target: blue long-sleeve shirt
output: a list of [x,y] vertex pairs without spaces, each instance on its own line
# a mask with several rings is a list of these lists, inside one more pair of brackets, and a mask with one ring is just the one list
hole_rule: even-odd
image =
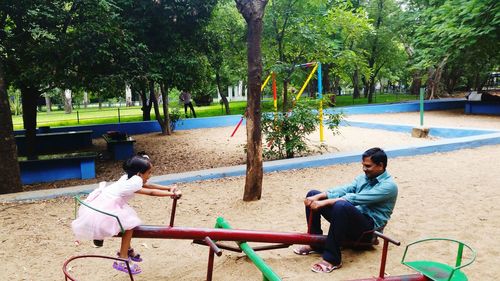
[[397,186],[390,175],[386,171],[372,180],[368,179],[365,174],[357,176],[352,183],[340,186],[327,190],[326,192],[328,199],[335,198],[343,198],[356,206],[360,212],[369,216],[374,220],[375,228],[378,228],[385,225],[389,219],[393,211],[396,202],[398,191]]

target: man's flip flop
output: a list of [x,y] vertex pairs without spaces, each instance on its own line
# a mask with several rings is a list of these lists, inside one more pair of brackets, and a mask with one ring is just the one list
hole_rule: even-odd
[[328,263],[325,261],[320,261],[312,266],[311,269],[313,272],[320,273],[329,273],[336,269],[337,269],[341,268],[342,264],[341,263],[338,265],[332,265]]
[[306,246],[303,246],[299,248],[294,248],[293,251],[295,254],[300,255],[305,255],[314,254],[318,253],[318,252]]

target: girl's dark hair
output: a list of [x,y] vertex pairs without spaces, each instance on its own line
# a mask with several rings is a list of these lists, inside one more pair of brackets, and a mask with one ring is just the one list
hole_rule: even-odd
[[138,174],[139,173],[144,173],[149,170],[152,166],[148,156],[144,154],[140,155],[137,155],[130,158],[123,163],[123,170],[126,172],[129,179],[133,176]]

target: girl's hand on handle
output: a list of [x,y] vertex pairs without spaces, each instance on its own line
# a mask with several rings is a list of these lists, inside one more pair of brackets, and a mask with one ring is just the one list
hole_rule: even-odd
[[175,194],[171,195],[172,200],[173,199],[180,199],[182,196],[182,192],[179,190],[175,188],[171,191]]
[[176,190],[178,190],[178,188],[176,184],[173,184],[169,186],[168,185],[169,191],[174,192]]

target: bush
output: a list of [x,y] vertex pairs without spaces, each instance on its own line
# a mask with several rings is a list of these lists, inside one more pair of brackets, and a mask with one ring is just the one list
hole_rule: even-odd
[[315,131],[319,123],[317,116],[311,112],[311,108],[304,104],[297,104],[290,112],[286,113],[279,112],[277,113],[267,113],[262,115],[262,128],[266,141],[267,145],[264,145],[264,149],[263,153],[265,158],[272,159],[293,158],[295,154],[307,153],[309,150],[306,143],[307,135]]
[[[313,106],[306,103],[299,103],[289,112],[284,114],[283,112],[273,113],[269,112],[262,115],[262,130],[266,142],[263,149],[263,154],[266,159],[275,159],[292,158],[296,155],[302,155],[310,151],[306,143],[308,135],[314,132],[319,125],[319,121],[317,112],[313,110]],[[334,135],[339,134],[339,126],[344,117],[344,113],[329,114],[325,122]]]
[[179,109],[177,108],[171,108],[169,111],[169,115],[171,131],[173,132],[175,130],[177,122],[180,120],[181,120],[181,113]]

